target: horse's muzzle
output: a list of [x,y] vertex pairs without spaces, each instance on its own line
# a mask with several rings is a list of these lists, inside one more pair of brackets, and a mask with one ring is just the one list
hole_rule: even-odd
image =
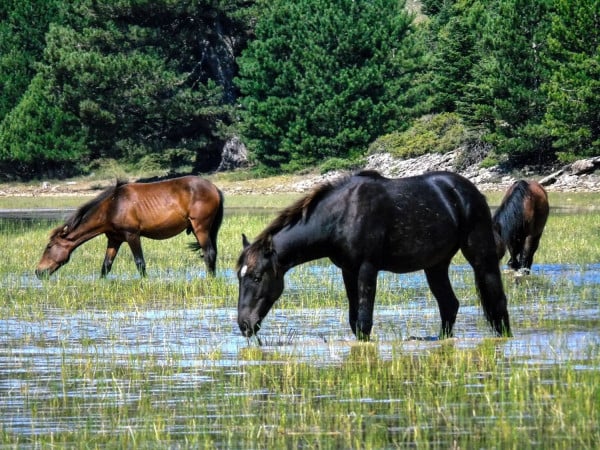
[[248,320],[240,320],[242,321],[238,321],[238,324],[241,332],[244,337],[249,338],[253,336],[255,334],[260,330],[260,321],[256,322],[253,326]]
[[36,277],[41,280],[46,279],[48,279],[53,272],[49,269],[45,269],[41,270],[40,269],[36,269],[35,272]]

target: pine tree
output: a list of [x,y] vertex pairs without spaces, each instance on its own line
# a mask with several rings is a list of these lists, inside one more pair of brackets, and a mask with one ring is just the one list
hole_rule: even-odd
[[480,1],[454,4],[449,1],[437,6],[438,10],[432,22],[431,30],[434,47],[431,53],[430,64],[433,90],[431,102],[433,112],[451,112],[456,110],[459,102],[463,101],[470,84],[474,81],[472,71],[480,56],[478,52],[478,46],[482,39],[482,30],[486,15],[486,7]]
[[403,9],[403,3],[395,0],[342,0],[334,3],[324,0],[276,0],[264,5],[256,27],[256,38],[239,59],[240,73],[237,82],[243,95],[243,120],[244,132],[256,160],[265,166],[293,170],[320,162],[327,158],[352,158],[364,153],[369,143],[382,133],[405,126],[418,100],[413,89],[416,76],[421,69],[412,26],[412,17]]
[[0,176],[5,179],[30,178],[45,174],[46,176],[61,177],[72,175],[80,169],[82,163],[86,161],[88,154],[85,144],[85,130],[81,127],[77,118],[57,107],[55,99],[50,96],[46,89],[47,83],[40,74],[33,79],[18,105],[10,111],[0,127]]
[[473,124],[486,130],[486,139],[492,142],[500,153],[505,153],[515,165],[526,162],[543,163],[553,159],[550,136],[540,126],[545,110],[545,99],[540,87],[548,75],[541,58],[541,47],[545,41],[549,24],[549,2],[536,0],[500,0],[487,9],[487,19],[484,24],[482,41],[478,51],[478,60],[471,72],[473,79],[467,86],[464,99],[459,105],[459,111]]
[[45,43],[44,37],[51,23],[59,20],[64,0],[3,0],[0,4],[0,121],[19,101],[35,74],[35,64],[41,59]]
[[559,160],[568,161],[581,157],[600,155],[600,0],[556,0],[556,12],[553,18],[548,45],[546,62],[551,69],[551,76],[543,88],[548,97],[547,112],[544,118],[544,125],[550,132],[554,139],[554,148],[558,153]]
[[[89,160],[112,158],[146,169],[192,170],[207,171],[217,167],[227,128],[234,120],[231,114],[237,91],[232,82],[236,70],[235,56],[245,44],[249,23],[245,13],[252,3],[242,0],[175,2],[171,0],[80,0],[70,3],[71,7],[64,21],[50,25],[42,60],[37,65],[39,80],[31,93],[25,92],[14,113],[8,114],[0,131],[0,142],[9,142],[8,136],[21,136],[25,142],[0,149],[1,155],[7,158],[17,155],[22,164],[35,162],[20,150],[27,148],[36,156],[41,149],[38,137],[54,131],[54,143],[73,136],[74,144],[85,147]],[[62,126],[43,129],[54,120],[44,114],[51,114],[61,120]],[[47,149],[49,159],[55,156],[51,147]],[[44,99],[38,106],[30,99]],[[87,161],[83,158],[79,161],[83,167]]]

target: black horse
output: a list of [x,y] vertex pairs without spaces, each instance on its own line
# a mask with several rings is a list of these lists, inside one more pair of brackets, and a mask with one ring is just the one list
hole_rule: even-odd
[[538,247],[549,213],[549,205],[547,193],[541,184],[535,181],[518,180],[507,191],[499,207],[493,215],[493,221],[498,258],[502,259],[508,247],[510,256],[508,265],[511,269],[529,272],[533,262],[533,257]]
[[291,267],[326,256],[341,269],[349,304],[349,320],[353,333],[361,340],[368,340],[371,333],[377,276],[380,270],[403,273],[424,269],[432,293],[438,302],[441,318],[441,337],[451,336],[459,305],[450,283],[447,269],[459,248],[474,269],[476,283],[486,317],[498,335],[510,336],[509,316],[496,253],[490,210],[484,197],[470,181],[456,174],[448,172],[436,172],[410,178],[388,179],[373,171],[364,171],[335,182],[322,185],[283,211],[257,238],[251,245],[243,235],[244,248],[239,258],[237,272],[239,284],[238,323],[243,335],[250,337],[260,329],[261,322],[284,290],[284,275]]

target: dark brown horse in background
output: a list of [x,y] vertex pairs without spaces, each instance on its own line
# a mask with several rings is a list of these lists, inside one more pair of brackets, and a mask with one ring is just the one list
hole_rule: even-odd
[[47,277],[69,261],[71,253],[83,243],[101,234],[105,234],[108,240],[106,252],[100,275],[105,276],[110,272],[113,262],[122,243],[127,242],[133,254],[136,267],[142,276],[146,276],[146,267],[140,238],[161,239],[171,238],[185,230],[195,235],[197,242],[193,247],[203,249],[203,257],[209,272],[214,274],[216,265],[217,247],[217,234],[223,218],[223,196],[220,190],[209,181],[193,176],[187,176],[169,180],[149,183],[133,183],[119,182],[114,186],[107,189],[95,198],[82,206],[62,225],[53,230],[36,271],[37,277]]
[[237,272],[239,283],[238,324],[243,335],[250,337],[260,329],[262,321],[284,290],[284,274],[294,266],[327,256],[341,271],[349,303],[349,320],[352,331],[360,339],[368,339],[371,332],[378,271],[402,273],[424,270],[430,288],[437,301],[441,318],[440,337],[451,336],[459,306],[459,302],[452,288],[448,272],[451,261],[459,248],[473,269],[477,288],[487,320],[499,335],[510,335],[509,316],[496,251],[490,210],[484,197],[470,181],[456,174],[448,172],[434,172],[415,177],[388,179],[370,170],[319,187],[287,208],[264,229],[252,244],[243,238],[244,248],[239,258]]
[[529,273],[533,261],[533,257],[538,247],[549,213],[548,197],[544,188],[536,181],[519,180],[508,189],[499,207],[494,213],[493,218],[498,259],[502,260],[507,248],[511,257],[508,262],[509,267],[515,270],[523,270]]

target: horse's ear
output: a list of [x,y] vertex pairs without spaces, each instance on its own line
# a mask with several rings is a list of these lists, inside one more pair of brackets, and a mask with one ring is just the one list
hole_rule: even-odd
[[278,256],[273,245],[273,239],[271,234],[264,240],[263,252],[264,256],[269,259],[274,272],[277,277],[280,275],[280,267],[278,261]]
[[248,247],[250,244],[250,243],[247,238],[245,234],[243,232],[242,234],[242,241],[243,247],[244,249]]
[[268,235],[268,236],[264,241],[263,247],[264,255],[267,257],[271,256],[274,252],[273,244],[272,235]]

